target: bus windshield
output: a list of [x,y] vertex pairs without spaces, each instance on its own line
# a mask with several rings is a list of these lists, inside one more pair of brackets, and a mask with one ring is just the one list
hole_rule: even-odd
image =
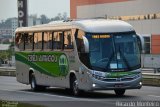
[[122,33],[104,34],[100,34],[86,33],[86,38],[88,39],[89,45],[89,58],[91,69],[105,72],[112,71],[126,71],[133,70],[139,68],[140,68],[141,64],[140,63],[140,52],[137,39],[137,34],[136,36],[135,32],[129,32],[127,33]]

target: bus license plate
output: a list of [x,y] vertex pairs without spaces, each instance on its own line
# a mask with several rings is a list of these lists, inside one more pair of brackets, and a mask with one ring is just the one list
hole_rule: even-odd
[[117,88],[120,87],[124,87],[124,84],[115,84],[116,89]]

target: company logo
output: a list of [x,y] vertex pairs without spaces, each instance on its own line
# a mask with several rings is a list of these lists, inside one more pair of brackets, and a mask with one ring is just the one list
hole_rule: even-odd
[[61,55],[59,59],[59,63],[60,73],[59,75],[62,76],[66,76],[68,74],[69,68],[68,61],[66,55]]

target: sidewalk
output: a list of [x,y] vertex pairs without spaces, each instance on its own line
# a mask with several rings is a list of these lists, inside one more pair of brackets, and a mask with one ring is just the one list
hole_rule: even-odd
[[15,69],[17,67],[13,66],[9,67],[10,66],[6,66],[4,67],[0,67],[0,69]]
[[160,72],[156,71],[155,73],[155,69],[149,68],[142,68],[142,73],[143,73],[147,74],[145,73],[152,74],[160,74]]
[[156,86],[160,86],[160,72],[155,72],[154,69],[149,69],[146,68],[142,69],[143,85]]
[[15,74],[16,68],[14,67],[10,67],[4,66],[6,67],[0,67],[0,76],[15,76]]

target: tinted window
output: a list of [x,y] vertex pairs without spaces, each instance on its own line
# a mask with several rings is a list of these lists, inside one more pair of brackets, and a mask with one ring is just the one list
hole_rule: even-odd
[[54,32],[54,34],[53,41],[54,39],[53,44],[53,49],[62,49],[63,39],[63,32]]
[[35,33],[34,36],[34,49],[42,49],[42,32],[37,32],[39,33]]
[[71,34],[71,31],[65,31],[64,34],[64,47],[65,51],[67,49],[73,49],[73,38]]
[[52,43],[53,45],[52,36],[52,32],[44,32],[44,49],[52,49]]
[[24,38],[25,42],[25,49],[28,50],[32,50],[33,46],[33,43],[34,37],[32,33],[26,33],[25,36],[25,40]]
[[16,49],[23,50],[24,50],[24,39],[23,34],[19,33],[18,34],[17,32],[15,41],[16,47]]

